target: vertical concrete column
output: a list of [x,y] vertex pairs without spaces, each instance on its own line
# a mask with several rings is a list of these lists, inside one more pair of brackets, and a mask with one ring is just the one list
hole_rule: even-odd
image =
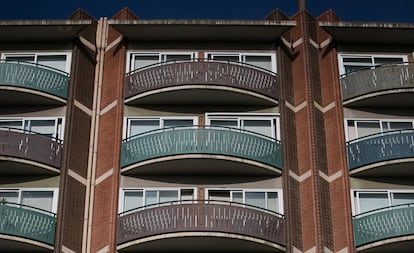
[[69,88],[69,94],[67,102],[67,107],[63,161],[60,179],[58,217],[55,245],[55,252],[82,252],[82,244],[84,233],[85,212],[87,211],[85,205],[88,201],[88,181],[90,162],[89,156],[91,144],[91,134],[95,69],[95,39],[97,24],[93,17],[82,11],[79,10],[72,15],[71,19],[93,20],[91,25],[80,32],[77,39],[74,44],[72,54],[71,78]]
[[[304,10],[291,17],[298,25],[290,31],[290,38],[284,42],[286,50],[290,50],[291,69],[284,70],[286,76],[282,82],[282,98],[281,102],[284,154],[284,183],[286,214],[286,219],[288,224],[287,245],[287,252],[353,252],[352,237],[349,224],[351,221],[346,196],[349,192],[347,173],[343,173],[346,168],[345,146],[340,146],[343,142],[343,129],[340,98],[339,87],[327,87],[338,83],[332,82],[332,74],[330,80],[325,76],[321,77],[321,67],[328,67],[320,48],[317,20]],[[335,241],[337,235],[345,231],[342,243]],[[331,58],[329,67],[331,71],[336,68]],[[289,73],[292,77],[289,84]],[[340,199],[335,198],[339,193]]]

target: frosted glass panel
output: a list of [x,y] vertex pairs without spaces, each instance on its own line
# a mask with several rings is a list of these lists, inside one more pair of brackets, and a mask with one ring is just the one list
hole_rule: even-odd
[[272,70],[271,61],[271,57],[269,56],[245,56],[245,62],[252,65],[265,69],[270,71]]
[[266,192],[246,192],[245,195],[245,203],[251,205],[263,208],[266,208],[265,193]]
[[143,192],[141,191],[128,191],[124,193],[124,211],[133,210],[131,209],[137,208],[143,206]]
[[172,55],[164,55],[163,58],[164,58],[163,61],[188,61],[192,59],[191,55],[187,55],[183,54],[184,55],[177,55],[179,54],[175,55],[174,54]]
[[165,119],[164,121],[164,125],[165,129],[167,127],[184,126],[192,126],[193,124],[193,120],[189,119],[184,120],[174,119]]
[[257,133],[265,135],[271,137],[273,137],[272,129],[270,120],[243,120],[243,129],[251,131]]
[[370,122],[366,121],[367,122],[359,121],[358,120],[357,125],[358,137],[362,137],[381,132],[380,125],[380,123],[378,122],[373,122],[375,121]]
[[145,194],[145,205],[149,205],[154,204],[158,202],[157,199],[157,191],[146,191]]
[[226,61],[235,62],[239,62],[240,60],[238,55],[233,56],[229,55],[225,56],[227,55],[215,55],[211,58],[218,61]]
[[209,200],[226,201],[230,201],[230,192],[228,191],[212,190],[214,191],[209,191]]
[[167,191],[159,191],[159,201],[160,203],[165,202],[178,200],[178,190],[169,190]]
[[268,192],[267,195],[267,209],[277,212],[279,212],[278,197],[276,192]]
[[386,193],[360,193],[359,196],[359,205],[360,213],[361,213],[388,206],[388,194]]
[[66,56],[64,55],[48,55],[46,56],[38,56],[37,60],[39,64],[54,68],[62,71],[66,71]]
[[21,202],[22,204],[34,207],[48,211],[52,211],[53,197],[53,192],[51,191],[22,191],[22,198]]
[[154,64],[159,63],[159,56],[157,55],[135,55],[134,58],[134,65],[132,70],[135,70],[144,67]]
[[241,192],[232,192],[232,202],[244,203],[243,202],[243,193]]
[[412,129],[413,127],[413,126],[412,122],[383,122],[383,131],[401,130],[404,129]]
[[237,120],[211,120],[210,123],[213,126],[220,126],[227,127],[238,128],[238,124]]
[[194,191],[191,189],[184,189],[182,190],[181,191],[181,200],[193,200],[194,198]]
[[51,137],[55,135],[55,120],[29,120],[31,121],[26,121],[27,126],[25,128],[31,131],[49,136]]
[[133,136],[137,134],[143,133],[149,131],[154,130],[159,128],[159,120],[131,120],[130,123],[130,129],[129,136]]
[[405,204],[414,203],[414,193],[393,193],[392,205],[396,205]]
[[6,61],[21,61],[34,63],[35,57],[33,56],[6,56]]
[[5,201],[13,203],[18,203],[19,199],[18,201],[18,192],[0,192],[0,202],[3,201]]
[[22,121],[18,121],[9,120],[5,121],[0,121],[0,127],[11,128],[23,129],[22,128]]

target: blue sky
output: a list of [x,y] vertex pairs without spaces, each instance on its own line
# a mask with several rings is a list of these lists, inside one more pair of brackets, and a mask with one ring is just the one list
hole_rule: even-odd
[[[222,19],[262,19],[274,9],[278,8],[291,17],[297,10],[297,0],[4,0],[2,4],[2,12],[0,19],[63,19],[68,17],[76,8],[81,7],[96,17],[112,17],[117,11],[126,6],[130,8],[135,14],[144,19],[181,19],[185,18]],[[307,5],[310,12],[316,17],[331,7],[344,21],[373,21],[396,22],[407,22],[414,23],[414,0],[307,0]]]

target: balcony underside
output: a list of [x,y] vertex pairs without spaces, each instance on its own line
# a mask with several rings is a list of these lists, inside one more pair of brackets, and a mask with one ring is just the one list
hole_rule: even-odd
[[0,85],[0,106],[27,106],[31,105],[44,106],[58,105],[62,105],[66,104],[66,100],[57,96],[52,95],[44,92],[18,87],[8,86],[4,86]]
[[52,246],[42,243],[28,239],[19,237],[0,234],[0,248],[2,252],[28,252],[32,253],[37,252],[53,252],[53,246]]
[[399,89],[389,90],[367,94],[356,97],[343,101],[344,106],[355,107],[366,107],[379,108],[383,107],[392,108],[410,108],[414,107],[414,88],[408,89]]
[[51,166],[40,163],[34,161],[21,159],[12,157],[0,156],[0,176],[38,176],[42,175],[51,176],[57,175],[61,172],[58,169]]
[[401,236],[403,237],[398,237],[380,241],[359,247],[357,249],[358,252],[369,253],[387,253],[391,252],[406,253],[412,253],[414,248],[414,236]]
[[276,106],[279,102],[274,99],[255,92],[230,87],[210,85],[184,85],[180,86],[163,88],[142,93],[126,99],[126,104],[131,105],[171,104],[176,105],[183,104],[206,105],[241,105],[264,106]]
[[388,161],[384,161],[376,163],[371,164],[354,169],[350,171],[350,175],[354,176],[371,177],[386,177],[390,176],[395,177],[414,177],[414,158],[406,158],[402,159],[397,159]]
[[178,155],[158,158],[136,163],[126,167],[121,170],[124,175],[220,175],[227,176],[231,175],[238,176],[248,176],[252,175],[269,176],[277,176],[281,175],[281,170],[271,166],[251,160],[234,157],[219,155],[193,154],[189,154],[185,155]]
[[125,243],[118,246],[118,252],[168,252],[172,251],[177,252],[248,252],[285,252],[285,248],[277,244],[257,239],[251,237],[225,233],[199,232],[187,232],[183,233],[173,233],[150,237]]

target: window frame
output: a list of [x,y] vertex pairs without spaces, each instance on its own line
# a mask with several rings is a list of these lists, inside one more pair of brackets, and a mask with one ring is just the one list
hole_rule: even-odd
[[[0,122],[5,121],[21,121],[21,128],[24,132],[25,131],[30,129],[25,129],[26,123],[26,122],[35,121],[43,121],[54,120],[55,122],[54,129],[54,133],[52,137],[59,140],[63,140],[64,139],[65,121],[65,117],[0,117]],[[59,130],[59,123],[58,125],[59,120],[61,120],[61,125]]]
[[15,204],[22,204],[22,192],[35,192],[48,191],[53,192],[52,205],[52,209],[51,211],[43,210],[46,212],[51,212],[55,214],[57,214],[58,204],[59,188],[53,187],[49,187],[35,188],[29,187],[31,188],[0,188],[0,192],[18,192],[18,203]]
[[7,57],[25,57],[34,56],[34,62],[38,64],[38,56],[58,56],[65,55],[66,57],[65,68],[64,72],[70,74],[72,58],[72,52],[70,51],[65,50],[63,51],[21,51],[3,52],[1,55],[1,59],[5,61]]
[[195,51],[129,51],[127,52],[126,63],[126,73],[136,70],[133,60],[134,55],[153,56],[158,56],[158,63],[165,62],[164,57],[167,55],[180,55],[187,54],[191,55],[190,59],[194,60],[197,56],[197,52]]
[[[274,52],[241,52],[221,51],[223,52],[217,51],[207,51],[209,52],[204,52],[204,57],[205,59],[209,59],[209,55],[230,56],[238,56],[239,58],[239,62],[246,63],[245,61],[245,57],[248,56],[270,56],[271,58],[271,70],[268,70],[274,73],[277,73],[277,62],[276,53]],[[212,60],[214,60],[215,59],[210,59]]]
[[355,53],[351,53],[342,52],[338,53],[338,67],[340,76],[345,75],[347,74],[345,70],[343,59],[348,57],[351,58],[355,57],[356,58],[361,58],[365,57],[371,59],[371,68],[372,68],[376,65],[374,61],[375,58],[396,58],[400,57],[403,59],[403,63],[407,63],[408,62],[408,58],[406,54],[394,54],[388,53],[390,54],[384,53],[359,53],[361,54]]

